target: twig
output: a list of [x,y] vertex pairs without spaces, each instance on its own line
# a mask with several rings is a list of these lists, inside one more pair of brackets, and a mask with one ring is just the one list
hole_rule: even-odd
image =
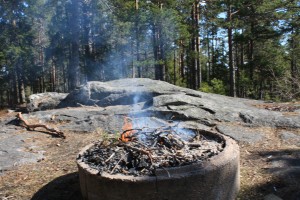
[[138,140],[133,140],[133,142],[132,140],[130,144],[134,144],[138,145],[142,148],[148,148],[146,144],[143,143]]
[[150,160],[152,166],[153,161],[152,158],[152,154],[151,156],[150,152],[146,151],[146,150],[131,146],[124,143],[120,143],[121,145],[132,150],[136,151],[148,156]]
[[117,163],[111,171],[110,174],[112,174],[121,161],[122,160],[125,158],[126,155],[127,157],[128,153],[125,154],[121,157]]
[[9,196],[7,197],[2,197],[1,200],[8,200],[12,198],[14,198],[14,196]]
[[128,132],[135,131],[142,131],[144,129],[129,129],[125,130],[120,134],[124,134]]
[[66,138],[66,137],[63,132],[60,131],[54,128],[48,127],[47,125],[41,124],[29,124],[27,120],[24,119],[21,113],[20,111],[16,116],[17,118],[23,122],[25,126],[23,126],[29,130],[34,130],[36,128],[40,127],[45,129],[53,133],[55,133],[60,137],[64,139]]
[[109,158],[105,160],[105,164],[106,163],[110,160],[115,156],[115,153],[113,153]]

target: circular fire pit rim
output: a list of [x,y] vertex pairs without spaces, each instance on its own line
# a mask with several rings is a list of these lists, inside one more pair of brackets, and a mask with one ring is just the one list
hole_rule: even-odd
[[[83,170],[87,173],[91,175],[96,175],[100,179],[106,179],[111,180],[115,179],[124,181],[135,182],[144,181],[142,182],[149,181],[155,181],[158,179],[167,179],[171,177],[174,179],[184,176],[186,177],[191,176],[195,173],[203,173],[204,174],[215,169],[215,168],[226,165],[229,162],[239,156],[239,147],[235,140],[229,137],[214,131],[201,130],[200,131],[218,138],[224,142],[224,146],[222,151],[208,159],[202,162],[199,162],[188,165],[163,169],[156,169],[156,176],[137,176],[118,174],[113,175],[105,172],[100,175],[99,174],[98,170],[91,168],[88,164],[84,163],[81,159],[77,159],[77,164],[79,169]],[[89,149],[96,144],[96,142],[88,145],[81,149],[78,155],[79,158]]]

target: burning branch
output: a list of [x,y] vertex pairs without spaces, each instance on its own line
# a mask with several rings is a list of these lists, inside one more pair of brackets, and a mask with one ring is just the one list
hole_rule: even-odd
[[136,131],[134,128],[133,130],[132,119],[128,117],[124,117],[124,123],[122,128],[123,132],[121,135],[120,140],[123,142],[128,142],[133,140],[134,139],[133,135]]
[[46,130],[57,134],[57,136],[62,138],[65,139],[66,137],[63,132],[60,131],[54,128],[48,127],[47,125],[41,124],[29,124],[27,120],[24,119],[20,111],[16,116],[18,119],[24,123],[24,127],[31,131],[31,130],[35,130],[33,129],[40,127],[46,129]]
[[122,133],[118,134],[119,139],[110,140],[106,142],[104,140],[98,143],[87,152],[82,159],[86,163],[98,166],[99,174],[106,172],[110,174],[121,174],[137,176],[138,175],[155,175],[157,169],[161,169],[165,170],[168,176],[172,176],[167,169],[171,167],[183,166],[208,159],[222,151],[224,143],[216,141],[213,139],[207,139],[197,130],[189,130],[182,129],[172,126],[144,127],[137,127],[146,124],[143,122],[132,124],[133,120],[125,115]]

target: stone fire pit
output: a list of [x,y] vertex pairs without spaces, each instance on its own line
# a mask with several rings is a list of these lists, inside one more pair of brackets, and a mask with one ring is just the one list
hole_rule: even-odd
[[[222,200],[235,199],[239,189],[239,148],[235,141],[228,137],[211,131],[203,131],[204,137],[212,137],[223,143],[223,149],[218,154],[200,162],[196,162],[189,165],[176,167],[160,168],[156,169],[154,176],[136,176],[120,174],[114,174],[103,172],[100,175],[98,170],[85,163],[82,158],[77,160],[79,172],[81,191],[84,199],[94,200],[132,200],[176,200],[189,199]],[[81,150],[78,157],[80,158],[95,145],[91,144]]]

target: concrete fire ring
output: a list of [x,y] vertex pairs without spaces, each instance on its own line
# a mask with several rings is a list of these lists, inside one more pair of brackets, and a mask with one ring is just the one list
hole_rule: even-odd
[[[164,170],[156,170],[156,176],[147,176],[139,177],[120,175],[111,175],[106,173],[99,175],[97,170],[91,168],[80,159],[77,160],[79,172],[80,184],[82,195],[85,200],[184,200],[230,200],[235,199],[240,187],[239,149],[239,147],[234,140],[226,136],[214,132],[206,131],[206,134],[211,134],[225,142],[223,151],[217,155],[212,157],[207,161],[202,162],[180,167],[169,168]],[[90,144],[81,150],[79,155],[84,155],[82,154],[95,144]]]

